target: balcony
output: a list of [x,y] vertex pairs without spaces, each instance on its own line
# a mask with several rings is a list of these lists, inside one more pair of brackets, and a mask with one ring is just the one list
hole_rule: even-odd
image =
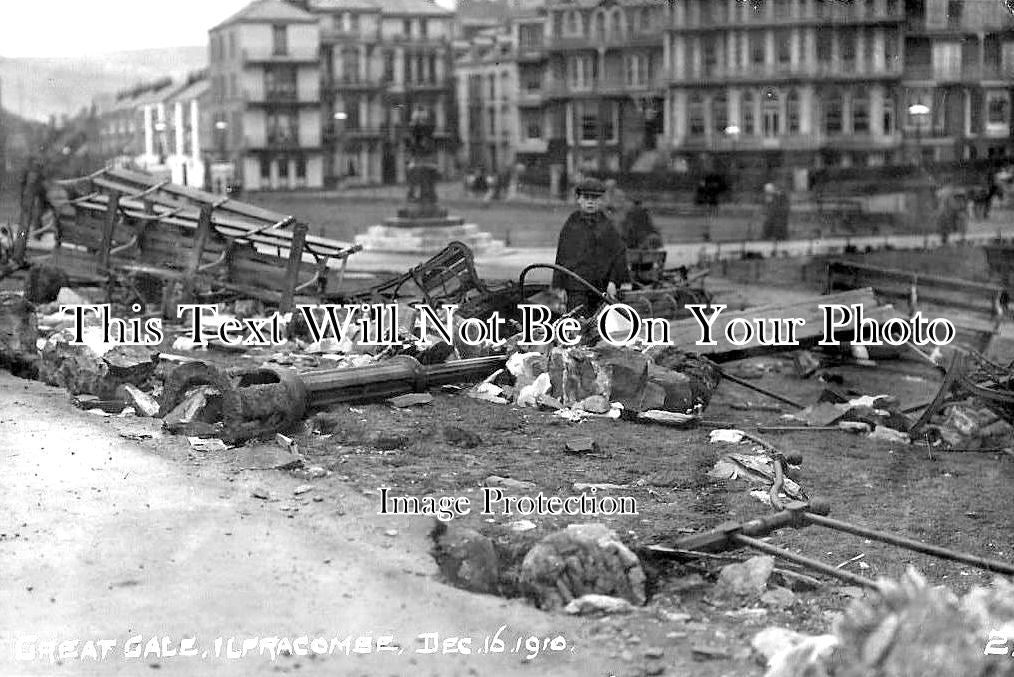
[[337,76],[326,83],[325,87],[330,91],[334,92],[347,91],[370,91],[384,88],[387,83],[378,79],[373,79],[361,78],[357,76]]
[[648,93],[658,91],[660,95],[666,83],[662,77],[657,76],[635,83],[630,83],[622,78],[605,78],[594,81],[577,84],[559,80],[549,81],[544,89],[546,98],[577,98],[601,96],[624,96],[633,93],[644,92]]
[[333,27],[328,27],[322,26],[320,30],[320,36],[321,42],[325,43],[367,41],[376,41],[377,37],[376,32],[368,33],[360,29],[350,30],[346,30]]
[[627,47],[647,47],[656,46],[661,48],[663,41],[663,34],[661,30],[648,33],[635,32],[602,34],[590,36],[551,37],[547,43],[547,49],[554,51],[573,51],[622,48]]
[[300,98],[298,93],[295,89],[287,88],[283,89],[270,90],[262,92],[244,92],[244,99],[247,105],[254,107],[261,106],[265,107],[276,106],[290,107],[299,106],[313,107],[320,104],[318,100],[304,98]]
[[292,54],[294,53],[277,54],[266,52],[254,51],[242,49],[242,60],[245,65],[269,64],[310,65],[317,65],[319,62],[319,56],[315,53]]
[[788,83],[815,79],[852,81],[898,79],[902,77],[901,66],[891,65],[881,69],[875,69],[871,67],[857,68],[855,64],[847,67],[840,64],[818,63],[816,64],[799,64],[794,68],[789,65],[758,65],[745,68],[734,68],[714,67],[668,78],[669,84],[731,84],[764,82],[765,83]]
[[518,93],[516,102],[518,106],[538,106],[544,103],[543,89],[541,87],[537,89],[522,90]]

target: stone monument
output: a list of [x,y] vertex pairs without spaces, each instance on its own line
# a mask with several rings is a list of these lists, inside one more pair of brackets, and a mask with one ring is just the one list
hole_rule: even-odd
[[384,224],[370,226],[365,234],[356,236],[356,242],[366,250],[379,252],[431,254],[439,251],[452,241],[460,241],[469,246],[477,256],[495,254],[504,248],[503,242],[492,238],[490,234],[479,230],[477,224],[465,223],[462,217],[448,216],[448,210],[437,203],[436,184],[438,174],[436,142],[434,138],[435,124],[429,111],[417,106],[412,114],[405,143],[408,158],[406,169],[408,189],[405,206],[398,208],[396,216],[385,219]]

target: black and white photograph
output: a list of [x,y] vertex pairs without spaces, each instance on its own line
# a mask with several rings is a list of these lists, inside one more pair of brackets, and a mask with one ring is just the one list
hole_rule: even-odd
[[1014,0],[172,0],[4,1],[0,22],[0,675],[228,675],[718,677],[1014,677]]

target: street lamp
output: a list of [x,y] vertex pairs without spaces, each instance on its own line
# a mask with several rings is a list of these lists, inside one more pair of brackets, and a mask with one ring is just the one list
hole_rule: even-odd
[[908,106],[908,113],[914,119],[916,127],[917,149],[917,165],[921,167],[922,163],[921,133],[922,131],[923,119],[929,114],[930,109],[926,104],[916,103]]

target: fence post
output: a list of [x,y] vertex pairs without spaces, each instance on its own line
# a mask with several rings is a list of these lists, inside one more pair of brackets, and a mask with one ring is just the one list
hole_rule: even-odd
[[285,284],[279,306],[279,311],[283,313],[291,310],[302,262],[302,256],[308,227],[305,223],[297,222],[292,228],[292,237],[285,279]]
[[120,194],[118,191],[114,191],[109,194],[106,217],[104,223],[99,249],[99,262],[100,268],[103,273],[107,273],[109,268],[111,246],[119,208]]

